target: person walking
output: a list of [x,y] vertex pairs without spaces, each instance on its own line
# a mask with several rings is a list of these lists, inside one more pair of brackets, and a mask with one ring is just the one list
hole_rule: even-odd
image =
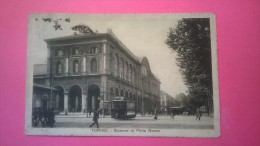
[[91,117],[91,108],[88,108],[87,111],[87,117]]
[[200,120],[201,116],[201,112],[199,108],[197,108],[196,113],[196,121],[197,119]]
[[155,115],[154,119],[157,120],[158,118],[158,112],[156,108],[154,114]]
[[48,112],[48,124],[46,124],[50,127],[53,127],[55,122],[55,117],[54,108],[51,108]]
[[94,122],[89,126],[90,128],[94,125],[96,124],[97,128],[99,128],[99,122],[98,124],[99,114],[99,110],[95,109],[94,111],[93,120]]

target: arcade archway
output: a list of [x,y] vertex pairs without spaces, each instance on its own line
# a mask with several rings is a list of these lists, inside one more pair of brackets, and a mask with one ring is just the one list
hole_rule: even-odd
[[58,109],[60,111],[64,111],[64,90],[61,86],[57,86],[54,88],[58,90],[56,96],[56,103],[55,101],[56,105],[56,109]]
[[87,102],[88,106],[87,107],[93,111],[95,108],[99,108],[99,103],[98,98],[100,95],[100,89],[98,85],[92,84],[94,85],[90,85],[88,88],[88,95]]
[[77,85],[75,85],[71,87],[69,91],[69,101],[68,106],[69,112],[81,112],[82,108],[82,92],[81,88]]

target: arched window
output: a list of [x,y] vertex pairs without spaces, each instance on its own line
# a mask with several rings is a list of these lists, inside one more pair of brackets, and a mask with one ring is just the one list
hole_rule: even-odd
[[115,75],[115,66],[114,68],[115,64],[114,61],[115,63],[115,59],[112,52],[110,52],[110,74]]
[[59,60],[56,64],[56,72],[57,74],[61,74],[62,72],[62,64]]
[[124,79],[128,81],[128,62],[126,60],[125,65],[125,75]]
[[134,66],[133,70],[132,79],[133,83],[135,83],[136,79],[136,70]]
[[97,61],[94,57],[91,61],[91,73],[97,73],[98,69],[97,71]]
[[119,76],[119,59],[118,54],[115,54],[115,76]]
[[100,53],[100,48],[96,47],[93,47],[89,49],[89,54]]
[[72,55],[78,55],[79,53],[79,49],[78,48],[74,48],[72,51]]
[[132,101],[132,93],[130,91],[129,96],[129,97]]
[[121,63],[120,68],[120,78],[124,78],[124,62],[122,57],[121,60],[120,65]]
[[124,92],[123,89],[121,89],[120,94],[120,96],[124,96]]
[[73,63],[73,73],[79,73],[79,61],[78,60],[74,60]]
[[114,92],[113,87],[111,87],[110,92],[110,99],[109,100],[113,99],[114,95]]
[[129,92],[125,91],[125,97],[128,98],[128,93]]
[[129,82],[132,82],[132,65],[130,63],[129,68]]
[[55,56],[63,56],[63,51],[60,49],[55,51]]
[[118,96],[119,96],[119,91],[117,87],[116,87],[115,91],[115,95]]

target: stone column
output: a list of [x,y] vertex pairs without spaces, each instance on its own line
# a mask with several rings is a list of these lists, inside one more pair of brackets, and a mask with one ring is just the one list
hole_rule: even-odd
[[92,98],[92,112],[94,109],[95,107],[96,109],[95,104],[95,96],[90,97]]
[[64,93],[64,111],[66,115],[68,112],[68,93]]
[[55,100],[56,105],[56,109],[59,109],[59,105],[60,99],[59,101],[60,97],[61,96],[57,95],[55,97],[56,102]]
[[69,64],[68,61],[69,63],[68,59],[69,58],[66,58],[65,63],[65,74],[68,75],[68,70]]
[[101,70],[105,71],[102,73],[107,73],[107,62],[106,58],[107,52],[106,43],[103,43],[103,69]]
[[83,66],[82,72],[85,76],[86,74],[86,57],[83,57],[82,67]]
[[84,112],[84,109],[87,110],[86,103],[86,93],[82,93],[82,112]]
[[101,90],[100,88],[101,92],[101,97],[103,93],[103,98],[104,96],[103,100],[106,101],[107,101],[107,79],[108,81],[107,76],[102,75],[101,78]]

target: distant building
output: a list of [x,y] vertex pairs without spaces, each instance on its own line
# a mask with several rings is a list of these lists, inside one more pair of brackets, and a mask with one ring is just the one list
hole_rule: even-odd
[[169,94],[164,91],[160,91],[160,100],[161,112],[164,113],[169,113],[170,106],[171,107],[173,107],[177,105],[177,100],[173,97],[169,95]]
[[156,107],[160,107],[160,80],[152,73],[147,57],[136,57],[109,29],[107,33],[95,33],[92,31],[85,31],[90,28],[84,28],[87,29],[79,34],[44,40],[47,44],[48,54],[48,63],[44,65],[36,65],[34,71],[34,83],[40,85],[44,85],[55,88],[55,94],[53,93],[51,97],[52,102],[56,109],[62,112],[66,111],[71,112],[82,112],[84,108],[92,110],[100,107],[100,101],[105,104],[101,106],[108,107],[110,102],[116,96],[123,96],[131,100],[137,101],[137,111],[147,110],[151,110]]

